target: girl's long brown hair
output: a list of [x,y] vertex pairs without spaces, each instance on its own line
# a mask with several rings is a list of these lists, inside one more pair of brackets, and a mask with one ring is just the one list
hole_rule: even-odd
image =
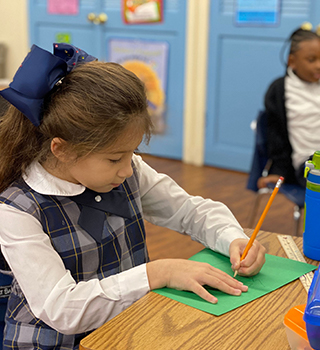
[[11,105],[6,114],[0,120],[0,192],[7,188],[13,181],[17,180],[31,163],[36,160],[42,162],[52,155],[50,149],[51,140],[55,137],[63,139],[71,150],[81,157],[93,151],[97,151],[109,146],[120,137],[127,125],[133,125],[144,131],[146,143],[149,141],[152,131],[152,123],[147,110],[147,104],[144,84],[135,75],[116,63],[91,62],[79,66],[64,78],[62,84],[55,88],[45,99],[43,109],[43,119],[40,127],[35,127],[22,113]]

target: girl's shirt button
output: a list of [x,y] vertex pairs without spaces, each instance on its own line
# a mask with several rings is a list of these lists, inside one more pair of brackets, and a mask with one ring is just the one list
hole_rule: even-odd
[[97,195],[95,198],[96,203],[97,202],[101,202],[102,198],[100,195]]

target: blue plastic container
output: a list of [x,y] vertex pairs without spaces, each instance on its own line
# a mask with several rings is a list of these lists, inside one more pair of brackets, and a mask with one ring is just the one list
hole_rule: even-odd
[[305,227],[303,235],[303,253],[309,258],[315,260],[320,260],[320,170],[312,170],[308,173],[307,180],[305,199]]
[[313,280],[308,293],[308,298],[303,318],[306,324],[307,335],[310,344],[312,348],[316,350],[320,350],[320,280],[319,267],[315,272]]
[[311,259],[320,261],[320,152],[316,151],[313,156],[312,161],[307,161],[305,164],[306,190],[305,199],[305,209],[304,213],[305,217],[305,222],[303,237],[303,252],[307,257]]

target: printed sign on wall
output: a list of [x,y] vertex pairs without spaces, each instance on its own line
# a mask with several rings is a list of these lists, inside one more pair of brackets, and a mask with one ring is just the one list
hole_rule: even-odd
[[168,55],[169,46],[167,42],[149,41],[145,40],[115,39],[117,38],[109,40],[109,50],[110,54],[108,59],[109,61],[118,63],[134,73],[143,81],[146,87],[149,106],[149,112],[153,120],[155,128],[155,132],[159,134],[165,132],[165,113],[166,91],[167,77]]
[[265,26],[274,26],[279,24],[280,14],[280,0],[237,0],[236,3],[235,16],[235,20],[236,24],[244,26],[248,25]]
[[55,42],[58,43],[63,43],[72,44],[71,33],[61,32],[59,32],[55,34]]
[[47,7],[48,13],[52,14],[73,15],[77,15],[79,11],[79,0],[48,0],[47,5]]
[[122,9],[124,22],[128,24],[135,24],[148,23],[161,22],[163,17],[163,0],[122,0]]

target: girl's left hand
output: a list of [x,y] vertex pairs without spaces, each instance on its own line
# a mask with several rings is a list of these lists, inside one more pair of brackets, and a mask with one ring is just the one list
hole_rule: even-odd
[[230,261],[232,265],[232,270],[238,270],[238,274],[242,276],[251,276],[255,275],[260,271],[262,267],[265,262],[265,256],[266,250],[256,239],[248,252],[244,260],[240,261],[241,256],[248,242],[248,239],[236,239],[231,242],[229,249]]

